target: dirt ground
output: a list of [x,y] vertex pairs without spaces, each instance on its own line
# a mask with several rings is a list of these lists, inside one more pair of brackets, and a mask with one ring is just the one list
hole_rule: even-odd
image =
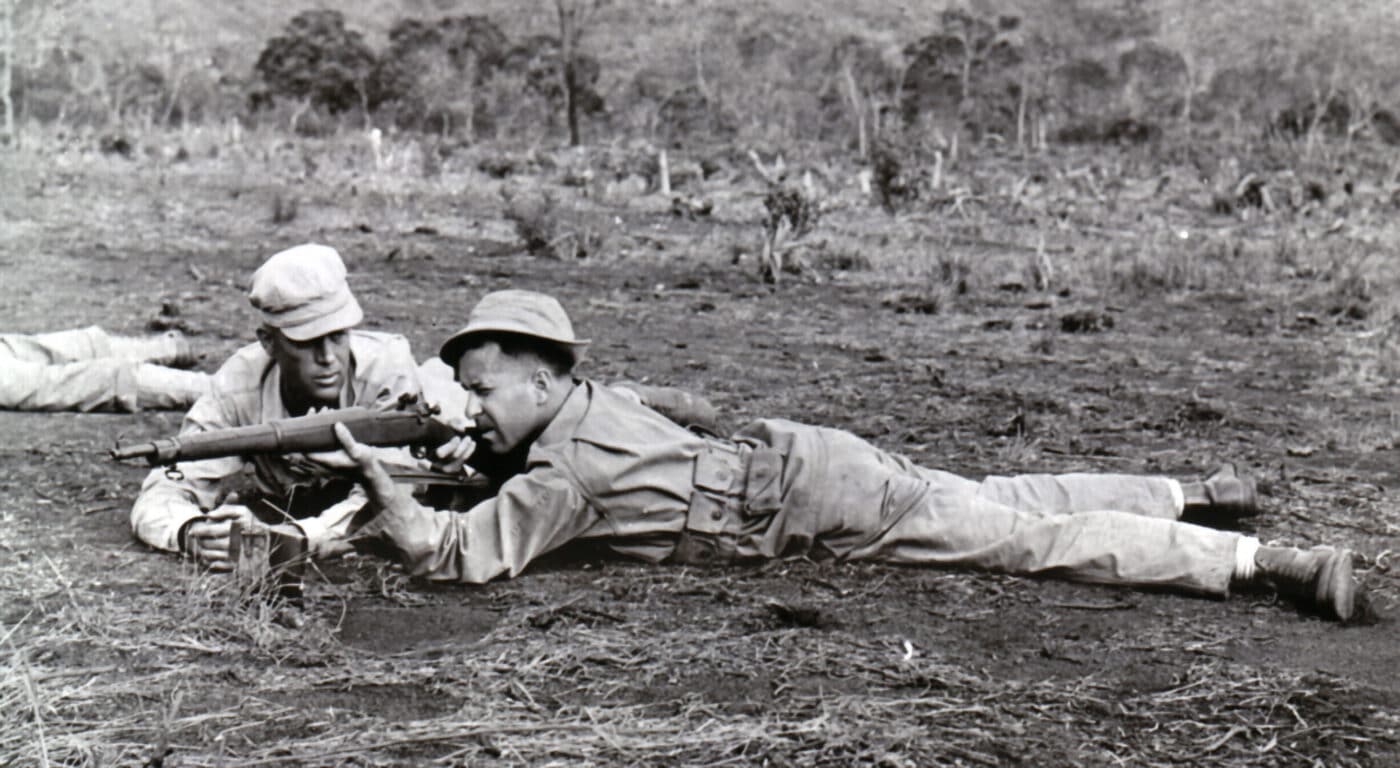
[[[425,358],[485,291],[512,286],[555,293],[594,344],[586,375],[673,384],[711,397],[733,426],[761,414],[843,427],[924,463],[969,474],[1088,470],[1194,476],[1230,459],[1263,477],[1268,511],[1249,528],[1262,539],[1352,546],[1372,610],[1344,627],[1254,595],[1220,600],[964,572],[800,562],[717,570],[637,565],[570,551],[510,581],[478,588],[420,585],[369,556],[324,565],[311,580],[299,630],[267,608],[238,606],[220,581],[133,541],[125,520],[145,470],[105,458],[113,443],[174,433],[179,415],[0,414],[0,659],[0,762],[19,765],[526,764],[1393,765],[1400,761],[1400,581],[1392,567],[1400,536],[1394,388],[1368,371],[1360,344],[1375,328],[1336,304],[1341,279],[1256,273],[1242,262],[1217,284],[1115,293],[1064,265],[1054,290],[1035,290],[982,275],[966,293],[928,275],[952,251],[974,270],[1001,257],[995,242],[1036,243],[1029,220],[988,218],[977,233],[889,218],[874,204],[851,205],[826,219],[857,250],[938,251],[921,270],[815,268],[774,288],[758,280],[751,260],[732,266],[731,249],[757,242],[754,199],[719,207],[712,220],[685,221],[662,205],[588,204],[613,226],[614,253],[568,263],[522,254],[489,178],[468,167],[431,179],[377,176],[335,154],[312,177],[289,144],[248,159],[173,163],[58,150],[0,158],[0,329],[32,332],[93,324],[134,334],[155,321],[184,328],[208,352],[207,369],[253,337],[242,286],[267,254],[305,239],[331,243],[344,253],[370,328],[403,332]],[[1082,209],[1080,223],[1055,229],[1062,263],[1134,244]],[[1270,219],[1234,236],[1249,245],[1316,224]],[[1239,220],[1198,209],[1164,214],[1200,227],[1235,227]],[[291,221],[272,223],[277,197],[299,204]]]

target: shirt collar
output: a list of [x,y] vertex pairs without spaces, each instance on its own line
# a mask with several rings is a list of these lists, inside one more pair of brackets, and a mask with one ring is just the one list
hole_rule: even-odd
[[588,411],[593,398],[592,383],[586,380],[575,379],[575,387],[550,422],[535,440],[534,444],[543,447],[566,441],[574,435]]

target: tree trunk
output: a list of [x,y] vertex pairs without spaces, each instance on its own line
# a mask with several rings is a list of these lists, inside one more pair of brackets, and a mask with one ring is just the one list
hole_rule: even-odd
[[468,143],[474,145],[476,141],[476,84],[479,62],[478,53],[472,52],[468,58],[466,69],[463,73],[463,80],[466,84],[467,96],[463,105],[463,126]]
[[0,98],[3,102],[4,116],[4,143],[17,143],[14,121],[14,108],[11,95],[13,81],[12,76],[13,64],[15,57],[14,8],[16,0],[0,0],[3,4],[3,16],[0,20]]
[[1024,83],[1020,83],[1020,91],[1017,102],[1016,133],[1016,146],[1024,154],[1026,149],[1025,144],[1025,134],[1028,98],[1028,89]]
[[859,156],[863,158],[868,157],[868,143],[866,127],[866,111],[864,101],[861,97],[861,90],[855,79],[849,59],[843,62],[842,73],[846,87],[848,103],[856,120],[858,147]]
[[577,81],[575,64],[576,46],[578,36],[577,21],[577,0],[572,3],[568,0],[556,0],[556,8],[559,19],[561,73],[570,146],[578,146],[581,142],[578,117]]
[[1185,92],[1183,96],[1183,103],[1180,118],[1184,135],[1189,139],[1193,132],[1192,127],[1193,96],[1196,88],[1197,69],[1193,59],[1187,59],[1186,63]]
[[568,125],[570,146],[579,146],[581,142],[579,123],[578,108],[574,63],[571,56],[564,61],[565,96],[567,121]]

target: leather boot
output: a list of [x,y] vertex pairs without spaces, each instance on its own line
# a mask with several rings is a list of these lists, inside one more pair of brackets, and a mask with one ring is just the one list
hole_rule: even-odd
[[1281,547],[1260,547],[1255,556],[1255,585],[1275,591],[1279,595],[1293,599],[1327,617],[1345,622],[1351,618],[1355,610],[1356,586],[1352,564],[1352,553],[1345,549],[1339,550],[1329,547],[1316,547],[1309,550]]
[[1240,519],[1257,516],[1261,510],[1258,502],[1257,483],[1251,475],[1240,473],[1233,463],[1226,463],[1201,481],[1187,481],[1181,483],[1184,499],[1183,516],[1204,524],[1221,523],[1231,523]]

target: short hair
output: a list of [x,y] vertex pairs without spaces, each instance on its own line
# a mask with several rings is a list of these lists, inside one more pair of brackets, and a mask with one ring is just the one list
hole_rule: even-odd
[[482,347],[490,343],[496,343],[504,355],[514,358],[521,357],[531,357],[537,360],[557,376],[565,376],[571,374],[578,362],[578,354],[572,346],[525,334],[500,331],[490,331],[474,334],[465,340],[461,349],[462,354]]

